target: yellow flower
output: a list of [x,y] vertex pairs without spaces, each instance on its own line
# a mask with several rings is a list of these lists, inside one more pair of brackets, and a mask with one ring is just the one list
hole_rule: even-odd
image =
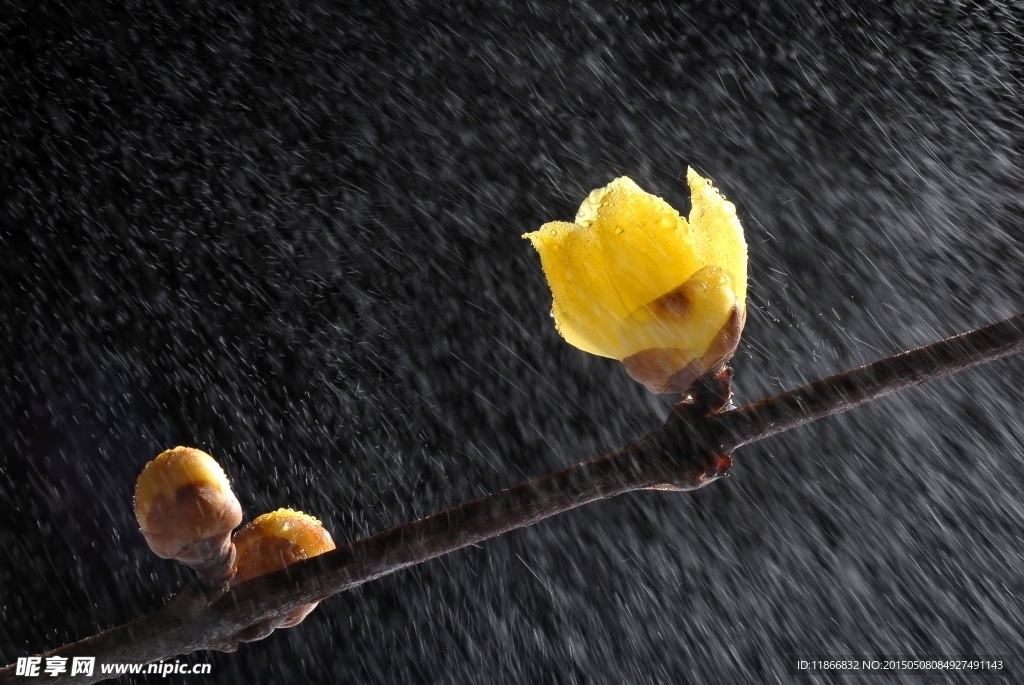
[[231,531],[242,522],[241,508],[222,467],[209,455],[197,449],[180,446],[164,452],[148,463],[138,478],[135,493],[135,512],[142,531],[152,550],[162,558],[174,558],[196,568],[227,553]]
[[[301,512],[283,508],[260,516],[240,529],[234,538],[237,572],[230,584],[235,584],[285,567],[296,561],[313,557],[335,549],[335,542],[317,519]],[[275,627],[291,627],[302,621],[315,607],[318,603],[310,603],[280,617]]]
[[590,193],[581,206],[574,223],[552,222],[527,235],[538,252],[553,296],[553,313],[557,329],[568,343],[593,354],[621,360],[629,374],[654,393],[686,392],[699,375],[719,368],[734,354],[745,319],[746,272],[747,260],[746,245],[734,205],[720,195],[710,182],[688,168],[692,205],[688,222],[665,201],[640,189],[630,178],[621,177]]

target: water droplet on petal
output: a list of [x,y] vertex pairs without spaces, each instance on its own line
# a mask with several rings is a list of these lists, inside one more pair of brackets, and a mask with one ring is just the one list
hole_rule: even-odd
[[615,234],[619,235],[623,233],[624,231],[622,227],[616,227],[614,231]]

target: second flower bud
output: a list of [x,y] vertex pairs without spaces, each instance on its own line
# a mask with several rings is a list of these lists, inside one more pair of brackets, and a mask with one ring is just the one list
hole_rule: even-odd
[[[335,544],[330,535],[316,518],[290,509],[280,509],[260,516],[240,529],[234,536],[234,544],[237,551],[236,560],[237,572],[230,584],[236,584],[283,568],[297,561],[313,557],[335,549]],[[310,603],[279,617],[274,627],[291,627],[302,621],[315,607],[317,603]]]

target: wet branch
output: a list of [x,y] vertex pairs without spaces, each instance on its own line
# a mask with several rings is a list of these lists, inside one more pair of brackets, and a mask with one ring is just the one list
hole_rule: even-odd
[[[134,621],[52,651],[42,656],[96,656],[96,667],[92,677],[31,678],[31,682],[91,683],[116,676],[100,673],[100,663],[154,662],[204,649],[234,651],[240,642],[261,636],[260,623],[308,603],[321,600],[374,579],[600,499],[640,489],[693,490],[723,476],[731,464],[730,453],[738,447],[911,387],[1016,353],[1024,351],[1024,313],[1001,322],[836,375],[738,409],[719,412],[727,400],[731,371],[703,381],[692,401],[676,404],[663,427],[621,450],[364,539],[223,591],[212,591],[191,584],[160,609]],[[15,681],[15,666],[0,668],[0,682]]]

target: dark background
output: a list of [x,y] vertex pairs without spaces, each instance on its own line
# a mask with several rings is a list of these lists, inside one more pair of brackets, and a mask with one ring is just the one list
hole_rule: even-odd
[[[174,444],[197,446],[217,456],[233,480],[247,518],[286,505],[318,515],[342,543],[628,444],[661,423],[673,399],[647,395],[615,362],[585,355],[558,338],[538,257],[520,235],[552,219],[570,220],[586,193],[623,173],[686,212],[686,165],[708,175],[738,207],[751,252],[748,323],[735,363],[739,404],[1024,310],[1022,9],[1019,3],[588,3],[558,3],[21,3],[0,9],[0,663],[55,647],[158,608],[192,573],[149,552],[132,515],[133,482],[146,461]],[[214,674],[170,680],[227,683],[790,683],[787,655],[1024,655],[1024,361],[1011,359],[741,449],[730,478],[693,494],[637,493],[590,506],[335,596],[299,626],[232,654],[195,654]]]

